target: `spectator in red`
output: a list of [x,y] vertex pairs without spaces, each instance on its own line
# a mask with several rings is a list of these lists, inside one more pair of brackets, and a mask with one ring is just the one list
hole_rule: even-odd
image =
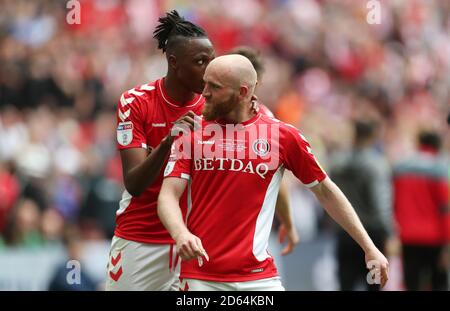
[[421,132],[419,136],[418,152],[412,156],[397,164],[394,170],[394,202],[395,214],[402,247],[405,286],[407,290],[448,290],[448,274],[450,263],[449,257],[450,227],[448,171],[448,166],[439,155],[441,140],[437,133],[431,132]]
[[2,198],[0,201],[0,233],[2,233],[4,229],[7,216],[9,212],[15,204],[18,198],[19,194],[19,183],[16,177],[11,171],[7,164],[0,162],[0,197]]

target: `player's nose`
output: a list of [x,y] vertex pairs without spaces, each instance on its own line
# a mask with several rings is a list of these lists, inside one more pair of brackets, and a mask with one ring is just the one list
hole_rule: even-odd
[[208,89],[207,85],[205,83],[205,85],[202,92],[203,97],[208,98],[212,95],[211,94]]

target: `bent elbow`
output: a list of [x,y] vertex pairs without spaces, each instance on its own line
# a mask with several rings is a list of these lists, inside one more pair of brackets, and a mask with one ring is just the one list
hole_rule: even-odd
[[126,190],[131,196],[136,197],[140,196],[143,192],[144,189],[142,189],[133,185],[129,185],[131,184],[125,182],[125,188]]
[[130,176],[129,178],[125,177],[124,180],[124,184],[126,189],[132,196],[137,197],[141,195],[144,191],[154,183],[155,179],[152,177],[147,180],[143,182],[134,178],[134,179]]

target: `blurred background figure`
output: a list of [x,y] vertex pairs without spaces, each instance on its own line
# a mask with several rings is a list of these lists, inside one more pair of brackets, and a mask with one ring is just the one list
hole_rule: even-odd
[[[54,272],[49,285],[48,290],[53,291],[93,291],[97,289],[97,286],[91,276],[83,269],[79,269],[79,275],[72,275],[71,273],[77,273],[76,269],[81,268],[83,247],[83,241],[75,228],[68,228],[64,235],[63,243],[67,251],[67,259],[58,266]],[[72,262],[76,260],[76,264],[67,264],[68,262]],[[70,282],[67,282],[69,278]]]
[[394,170],[395,214],[402,246],[403,259],[404,279],[407,290],[448,290],[448,272],[450,265],[450,217],[448,173],[449,167],[440,154],[441,144],[441,139],[438,134],[432,131],[422,131],[418,137],[418,149],[415,154],[397,163]]
[[44,241],[40,231],[41,214],[38,205],[33,201],[29,199],[24,199],[19,201],[15,209],[9,216],[4,234],[5,244],[14,247],[33,248],[37,248],[43,245]]
[[[354,138],[352,150],[336,155],[331,161],[332,165],[329,171],[330,176],[341,189],[350,201],[376,246],[385,252],[388,239],[393,236],[391,189],[391,171],[387,160],[380,151],[376,149],[380,131],[376,122],[369,120],[356,120],[354,124]],[[337,248],[338,274],[341,290],[353,290],[362,285],[369,290],[379,290],[378,284],[370,285],[366,279],[368,273],[364,266],[359,264],[364,255],[361,249],[351,237],[344,230],[339,230],[337,238]]]

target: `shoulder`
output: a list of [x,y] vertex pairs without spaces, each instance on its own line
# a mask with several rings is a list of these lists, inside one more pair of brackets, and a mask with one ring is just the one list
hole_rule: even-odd
[[279,124],[280,133],[281,137],[285,137],[287,139],[291,139],[300,140],[307,143],[308,142],[306,138],[301,132],[298,128],[288,123],[272,118],[274,120]]
[[147,115],[149,107],[153,106],[156,99],[155,93],[156,87],[156,82],[152,82],[146,84],[140,85],[126,91],[121,94],[117,108],[119,118],[123,121],[127,119],[132,115],[136,115],[135,116],[144,114]]
[[448,177],[449,167],[448,161],[443,157],[420,153],[413,155],[409,158],[405,160],[401,160],[394,165],[394,175],[401,175],[409,173],[413,173],[434,178],[440,179],[447,180]]
[[292,143],[309,145],[308,141],[304,135],[303,135],[299,129],[292,125],[279,120],[274,117],[270,117],[266,115],[261,115],[260,122],[269,125],[272,133],[274,126],[279,134],[279,138],[282,145],[288,146]]
[[273,116],[271,116],[264,114],[260,112],[261,116],[259,122],[260,123],[264,123],[270,125],[276,126],[279,128],[280,134],[287,134],[294,135],[298,136],[299,134],[304,140],[304,138],[299,129],[292,125],[279,120]]
[[135,102],[139,102],[148,101],[152,102],[155,98],[156,90],[156,81],[149,83],[140,85],[130,89],[122,93],[120,97],[120,103],[122,108]]
[[272,112],[268,107],[263,104],[259,104],[259,112],[263,115],[265,115],[269,117],[274,118],[274,114]]
[[381,151],[376,149],[372,148],[368,154],[365,160],[367,161],[365,161],[368,166],[372,166],[376,171],[389,171],[391,168],[388,160]]

